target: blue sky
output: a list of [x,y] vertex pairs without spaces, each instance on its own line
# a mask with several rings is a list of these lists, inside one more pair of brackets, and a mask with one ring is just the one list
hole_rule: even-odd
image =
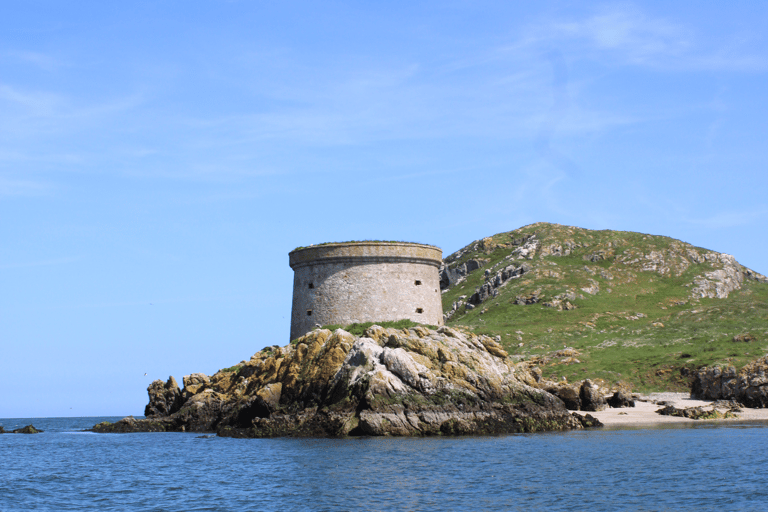
[[767,219],[768,9],[762,2],[603,2],[381,2],[26,2],[5,2],[0,23],[0,333],[1,417],[142,414],[150,381],[197,372],[210,373],[248,358],[263,346],[288,343],[292,280],[287,253],[298,245],[353,239],[393,239],[435,244],[447,255],[476,239],[538,221],[666,235],[728,254],[761,273],[768,273]]

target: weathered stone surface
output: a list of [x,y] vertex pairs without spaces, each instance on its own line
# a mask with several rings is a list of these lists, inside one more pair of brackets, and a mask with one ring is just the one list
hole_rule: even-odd
[[599,411],[603,410],[608,406],[604,395],[600,391],[599,387],[587,378],[582,384],[579,391],[579,396],[581,400],[581,410],[586,411]]
[[[560,400],[536,386],[536,380],[525,367],[514,364],[496,340],[466,331],[444,327],[434,331],[421,326],[409,329],[387,329],[373,325],[360,338],[342,330],[315,330],[296,340],[290,346],[264,349],[238,367],[204,378],[197,374],[185,377],[181,403],[178,410],[166,416],[139,420],[127,418],[115,424],[94,426],[98,432],[161,431],[165,430],[216,431],[222,436],[242,437],[378,435],[449,435],[524,432],[581,428],[582,422],[570,415]],[[159,396],[157,383],[150,384],[150,398]]]
[[311,330],[317,325],[348,325],[354,323],[408,319],[422,324],[443,325],[443,313],[439,289],[441,280],[438,269],[442,262],[442,251],[436,247],[417,243],[363,241],[324,244],[296,249],[289,254],[289,263],[294,272],[294,287],[290,336],[293,341]]
[[635,403],[630,394],[622,390],[617,390],[607,401],[608,405],[613,408],[622,408],[635,407]]
[[0,426],[0,434],[3,434],[7,432],[5,431],[3,426],[1,424]]
[[170,420],[165,418],[159,419],[136,419],[131,415],[114,423],[108,422],[103,422],[94,426],[91,430],[100,433],[121,433],[144,432],[164,432],[168,431],[181,430],[181,428],[175,428],[175,424]]
[[545,388],[548,392],[554,395],[564,402],[567,409],[574,411],[582,410],[581,400],[579,391],[579,387],[565,384],[555,384]]
[[583,416],[577,413],[573,412],[572,416],[578,420],[584,428],[602,427],[604,424],[594,417],[589,414]]
[[733,366],[723,368],[719,367],[709,367],[700,369],[695,374],[691,389],[691,398],[707,400],[734,400],[752,408],[763,408],[768,407],[768,356],[758,359],[746,365],[738,373]]
[[656,411],[657,414],[687,418],[697,420],[719,419],[732,418],[736,417],[735,413],[731,411],[722,412],[713,407],[709,411],[701,407],[677,408],[671,405],[668,405],[663,408]]
[[181,391],[175,379],[171,376],[165,384],[159,379],[152,382],[148,388],[149,402],[145,408],[144,416],[148,418],[159,416],[166,416],[176,412],[179,408],[182,401]]
[[22,428],[19,428],[12,431],[12,433],[21,434],[33,434],[42,433],[43,431],[35,428],[34,426],[30,424]]

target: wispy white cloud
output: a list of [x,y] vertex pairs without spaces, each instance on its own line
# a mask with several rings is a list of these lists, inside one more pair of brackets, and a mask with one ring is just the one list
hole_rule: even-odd
[[632,6],[623,6],[610,8],[585,19],[577,21],[556,22],[552,24],[549,31],[554,37],[581,40],[595,48],[604,51],[618,52],[629,61],[635,63],[649,63],[660,56],[679,55],[691,47],[688,31],[683,26],[674,24],[666,20],[650,18]]
[[680,22],[646,14],[641,8],[628,2],[596,9],[594,13],[585,17],[573,19],[547,20],[529,25],[520,40],[510,47],[519,51],[539,47],[556,46],[565,48],[571,57],[582,59],[589,58],[603,61],[610,60],[626,64],[652,67],[678,71],[702,70],[763,71],[768,67],[768,59],[761,53],[756,53],[751,44],[754,38],[740,33],[730,34],[725,41],[719,40],[714,42],[705,34],[699,33],[684,21]]

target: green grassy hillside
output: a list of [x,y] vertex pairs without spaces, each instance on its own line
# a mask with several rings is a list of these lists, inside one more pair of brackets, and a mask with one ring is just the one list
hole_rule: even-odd
[[689,389],[688,370],[721,362],[738,366],[768,352],[768,279],[738,264],[733,257],[693,246],[671,238],[611,230],[597,231],[545,223],[539,223],[476,241],[446,258],[442,276],[444,312],[449,316],[448,325],[463,325],[479,333],[497,336],[509,353],[519,358],[538,362],[546,378],[578,380],[587,376],[613,382],[622,381],[639,391]]

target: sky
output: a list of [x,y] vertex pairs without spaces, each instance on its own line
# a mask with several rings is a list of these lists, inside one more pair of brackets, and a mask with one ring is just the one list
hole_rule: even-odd
[[542,221],[595,229],[614,229],[664,235],[733,256],[742,264],[767,275],[768,164],[768,4],[761,2],[505,2],[501,1],[385,2],[258,2],[252,1],[64,2],[4,1],[0,28],[0,417],[142,415],[150,381],[231,367],[266,346],[288,344],[293,274],[287,256],[294,247],[330,241],[378,239],[436,244],[447,255],[480,238]]

